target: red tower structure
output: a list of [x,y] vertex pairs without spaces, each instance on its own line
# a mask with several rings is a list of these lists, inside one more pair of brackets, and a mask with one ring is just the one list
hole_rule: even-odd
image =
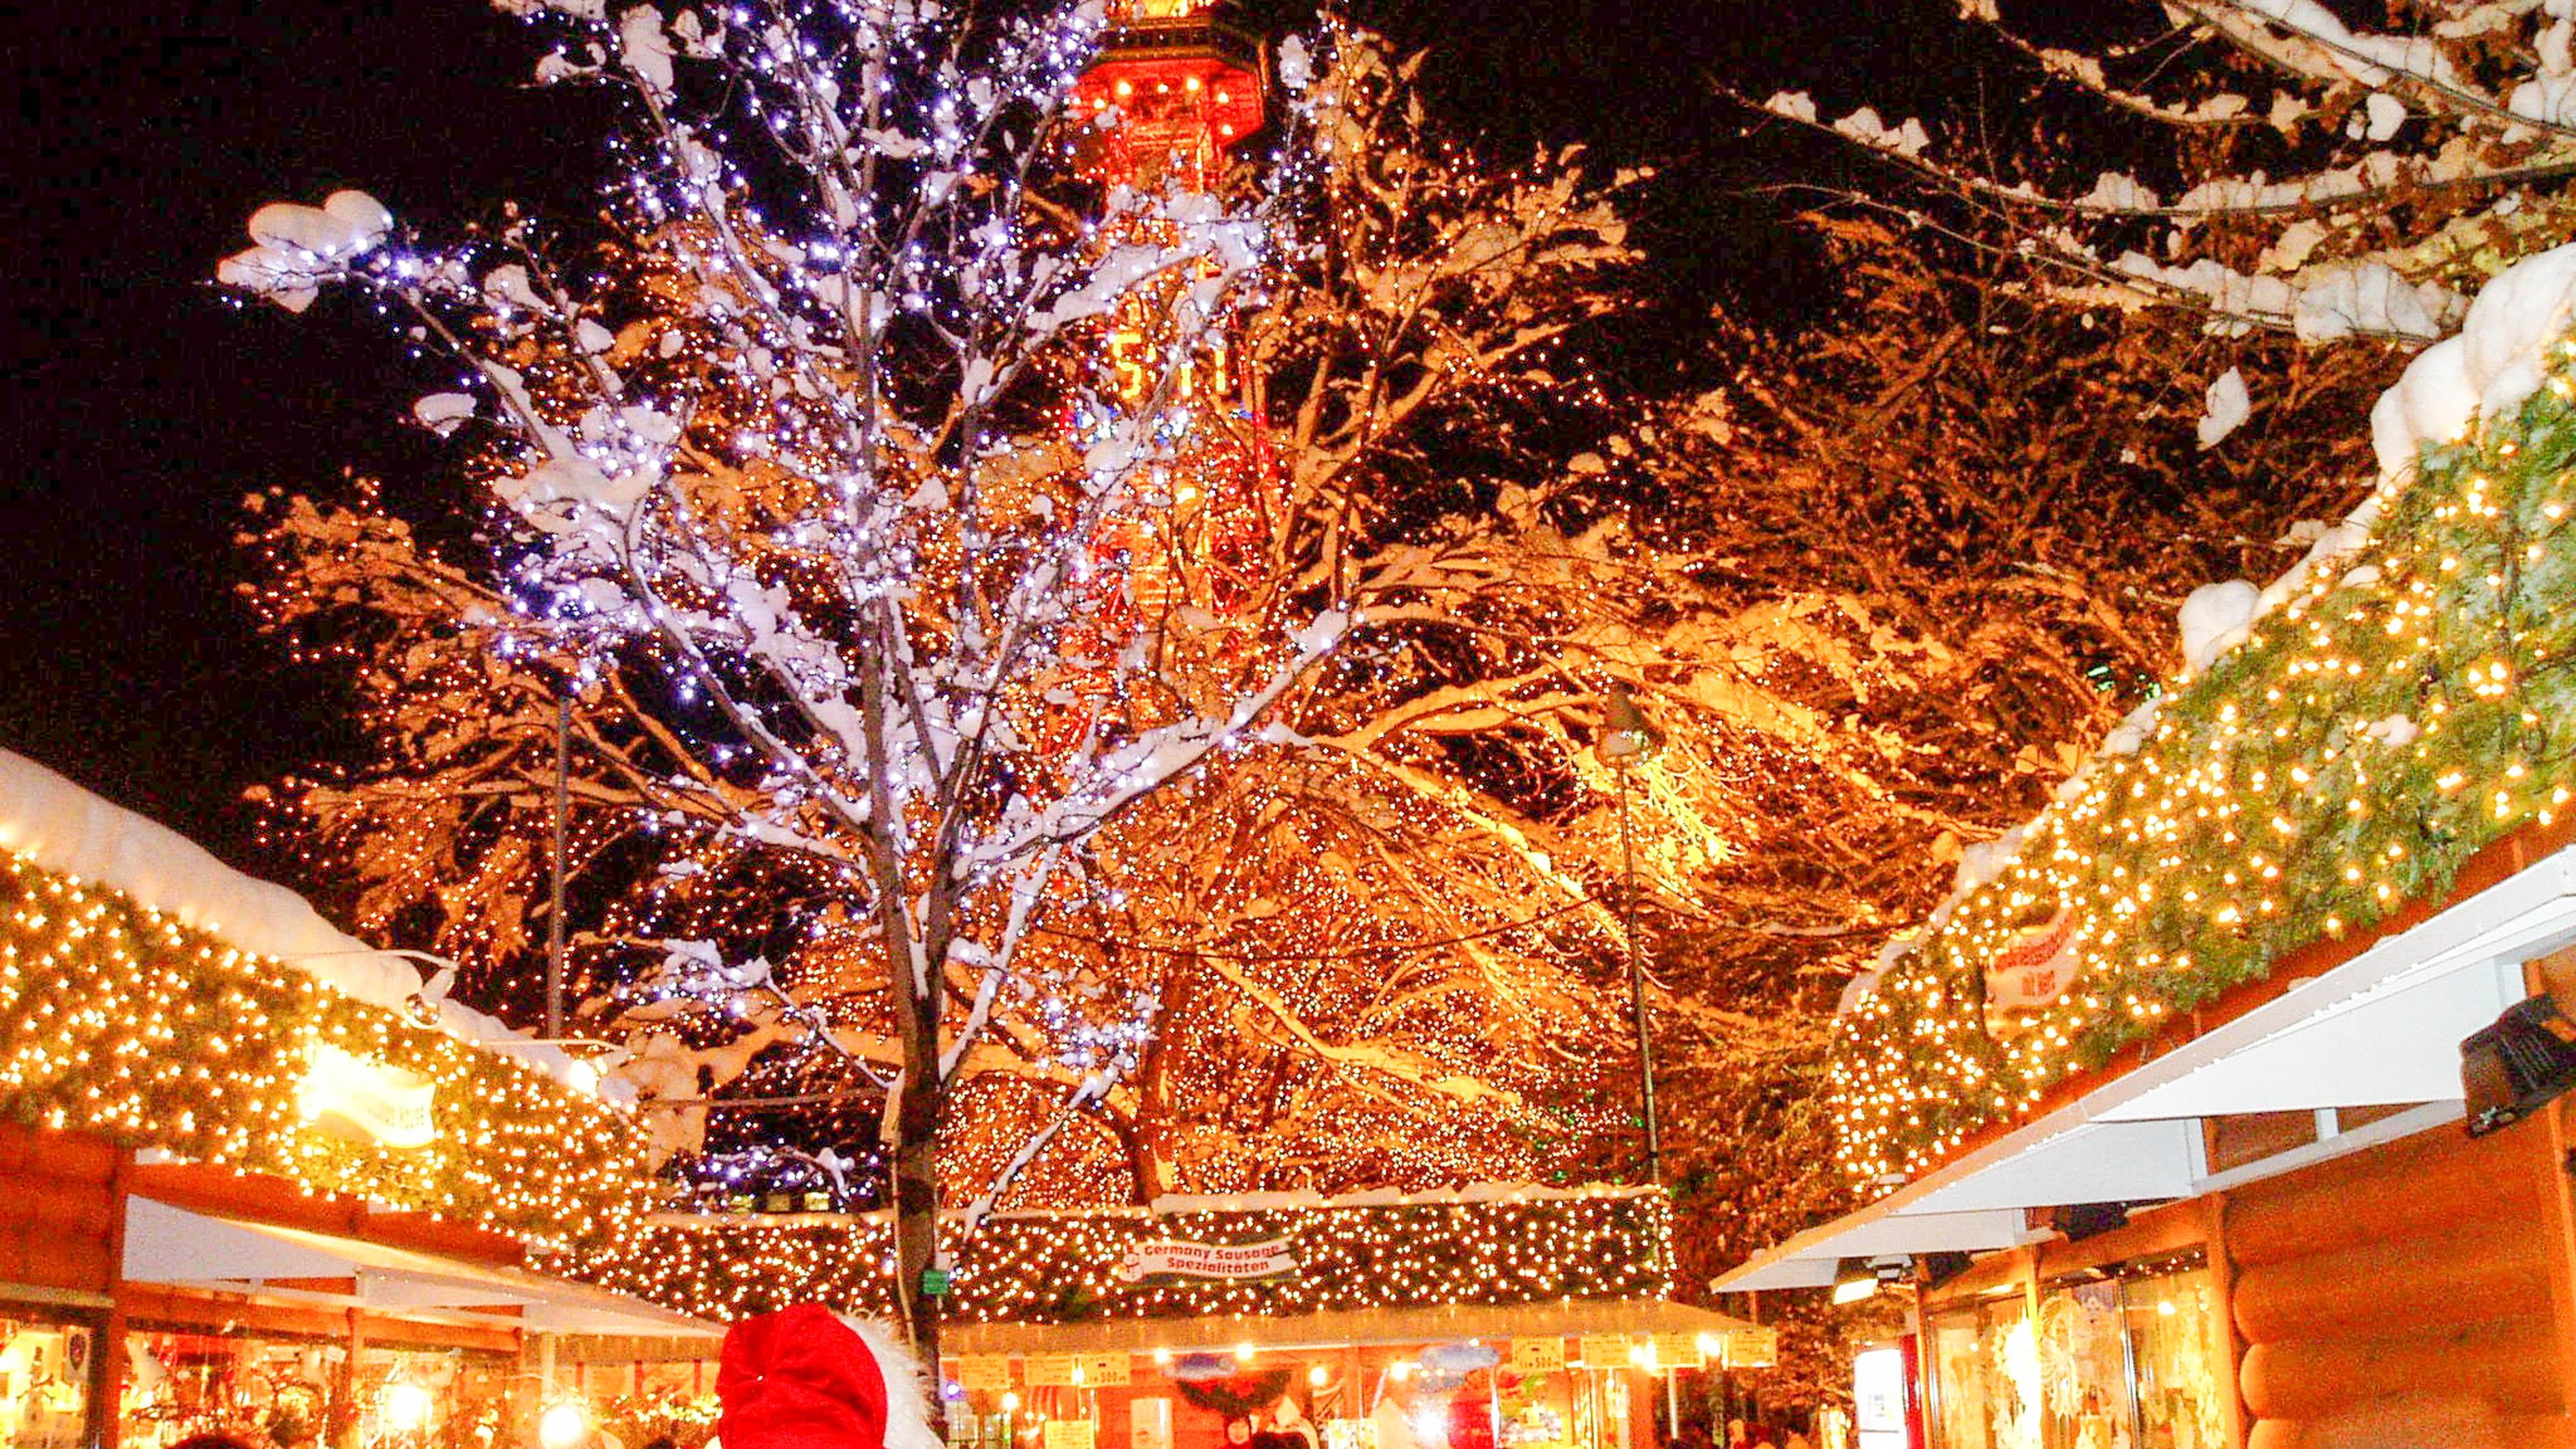
[[[1243,381],[1225,340],[1203,345],[1173,365],[1167,296],[1130,295],[1103,328],[1101,363],[1113,405],[1136,410],[1158,402],[1169,418],[1156,485],[1098,528],[1086,587],[1098,591],[1100,606],[1086,611],[1094,637],[1069,641],[1068,655],[1106,661],[1141,632],[1169,659],[1176,620],[1189,623],[1194,646],[1176,651],[1222,672],[1243,632],[1224,628],[1256,604],[1280,503],[1277,470],[1262,424],[1242,396]],[[1218,0],[1115,0],[1102,53],[1076,86],[1077,116],[1088,121],[1072,157],[1078,174],[1096,186],[1208,191],[1218,186],[1230,152],[1263,128],[1267,102],[1267,58],[1260,40],[1228,21]],[[1076,666],[1047,691],[1054,705],[1034,724],[1041,738],[1070,743],[1110,706],[1108,669]],[[1080,448],[1110,421],[1076,409],[1065,419],[1066,438]]]
[[1114,109],[1117,118],[1101,130],[1081,162],[1084,173],[1111,184],[1161,180],[1178,170],[1180,183],[1203,190],[1212,184],[1226,152],[1261,128],[1266,113],[1267,63],[1260,40],[1228,21],[1216,0],[1116,0],[1111,9],[1112,28],[1101,55],[1077,87],[1077,104],[1085,115],[1105,117]]

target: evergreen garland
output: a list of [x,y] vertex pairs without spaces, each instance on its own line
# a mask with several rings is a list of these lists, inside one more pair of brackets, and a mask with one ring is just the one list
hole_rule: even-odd
[[[2028,1112],[2055,1083],[2157,1033],[2172,1016],[2267,975],[2293,949],[2371,927],[2414,902],[2440,899],[2465,860],[2500,837],[2567,811],[2576,776],[2576,440],[2568,369],[2576,344],[2553,347],[2551,380],[2517,411],[2456,444],[2425,448],[2416,480],[2387,494],[2375,541],[2254,625],[2249,638],[2166,698],[2152,735],[2135,755],[2105,759],[2085,790],[2034,821],[2019,855],[1880,981],[1838,1034],[1830,1072],[1844,1168],[1863,1180],[1916,1172],[1987,1124]],[[2075,912],[2081,969],[2071,990],[2047,1006],[1987,1021],[1983,970],[2016,936],[2063,906]]]
[[[343,995],[278,961],[250,954],[110,888],[48,872],[23,857],[0,854],[0,1113],[41,1129],[85,1131],[120,1144],[287,1178],[314,1192],[351,1194],[393,1207],[473,1221],[544,1243],[604,1237],[612,1221],[640,1206],[647,1179],[640,1133],[632,1119],[524,1064]],[[436,1141],[413,1150],[349,1142],[313,1130],[298,1095],[313,1046],[329,1045],[433,1083]]]

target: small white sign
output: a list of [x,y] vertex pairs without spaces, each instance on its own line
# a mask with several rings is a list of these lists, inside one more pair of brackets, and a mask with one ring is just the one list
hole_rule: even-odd
[[413,1074],[322,1043],[315,1045],[298,1090],[298,1108],[307,1123],[327,1134],[396,1149],[414,1149],[430,1145],[437,1137],[434,1111],[435,1085]]
[[1213,1244],[1174,1239],[1154,1239],[1138,1243],[1127,1252],[1116,1273],[1122,1281],[1132,1282],[1161,1277],[1213,1279],[1239,1281],[1296,1276],[1299,1266],[1287,1237],[1242,1244]]

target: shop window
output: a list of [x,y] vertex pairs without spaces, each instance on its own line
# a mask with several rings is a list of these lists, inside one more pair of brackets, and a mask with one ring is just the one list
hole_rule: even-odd
[[2043,1285],[2033,1314],[2020,1292],[1926,1317],[1933,1358],[1932,1411],[1939,1449],[2212,1449],[2223,1444],[2228,1367],[2215,1291],[2198,1250]]
[[1932,1316],[1928,1322],[1935,1368],[1932,1396],[1941,1449],[2039,1449],[2037,1408],[2039,1387],[2031,1327],[2021,1294],[2013,1293],[1972,1307]]
[[489,1354],[376,1346],[362,1347],[353,1361],[345,1343],[318,1340],[138,1330],[128,1335],[132,1379],[124,1399],[120,1442],[131,1449],[156,1449],[198,1434],[224,1434],[250,1443],[306,1449],[337,1438],[335,1424],[361,1449],[427,1449],[431,1446],[492,1442],[504,1426],[513,1359]]
[[77,1449],[89,1442],[90,1422],[102,1368],[95,1360],[101,1338],[99,1326],[74,1315],[20,1305],[0,1304],[0,1382],[0,1443],[15,1449]]
[[2226,1443],[2226,1396],[2232,1392],[2232,1371],[2223,1335],[2223,1322],[2211,1273],[2196,1257],[2122,1277],[2121,1286],[2134,1379],[2142,1449],[2214,1449]]

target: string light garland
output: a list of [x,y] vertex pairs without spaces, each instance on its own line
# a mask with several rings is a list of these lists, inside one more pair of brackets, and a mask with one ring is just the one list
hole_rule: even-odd
[[[1290,1315],[1330,1310],[1438,1305],[1512,1305],[1558,1299],[1622,1299],[1659,1296],[1668,1288],[1670,1201],[1660,1191],[1608,1190],[1519,1199],[1357,1206],[1255,1207],[1149,1214],[1132,1209],[999,1216],[986,1221],[969,1252],[950,1250],[958,1267],[945,1315],[953,1321],[1040,1323],[1102,1318],[1162,1319],[1234,1314]],[[726,1322],[804,1300],[846,1311],[890,1312],[892,1236],[882,1218],[777,1220],[663,1217],[630,1221],[606,1245],[559,1254],[550,1268],[699,1316]],[[1131,1247],[1161,1236],[1213,1243],[1288,1239],[1300,1272],[1286,1280],[1129,1286],[1115,1276]]]
[[[2057,1083],[2152,1035],[2175,1015],[2267,974],[2292,949],[2371,927],[2413,902],[2440,896],[2477,850],[2525,826],[2550,824],[2576,799],[2576,537],[2565,524],[2576,503],[2576,341],[2551,348],[2552,377],[2518,412],[2465,439],[2425,448],[2415,481],[2387,489],[2376,541],[2338,574],[2322,571],[2200,676],[2177,683],[2140,750],[2104,760],[2083,789],[2035,820],[2014,863],[1970,895],[1858,1004],[1835,1041],[1828,1088],[1844,1171],[1863,1182],[1919,1172],[1988,1124],[2027,1115]],[[2074,970],[2065,994],[2028,1010],[1989,1009],[1986,970],[2039,931],[2063,931]]]
[[[562,1086],[539,1070],[339,994],[276,960],[242,951],[112,889],[44,870],[15,852],[0,858],[0,1110],[37,1127],[93,1133],[123,1145],[285,1177],[314,1192],[356,1195],[392,1208],[475,1222],[542,1243],[597,1239],[641,1200],[645,1167],[634,1122],[602,1101]],[[298,1098],[316,1052],[328,1048],[405,1073],[432,1087],[434,1139],[410,1149],[352,1141],[317,1130]]]

